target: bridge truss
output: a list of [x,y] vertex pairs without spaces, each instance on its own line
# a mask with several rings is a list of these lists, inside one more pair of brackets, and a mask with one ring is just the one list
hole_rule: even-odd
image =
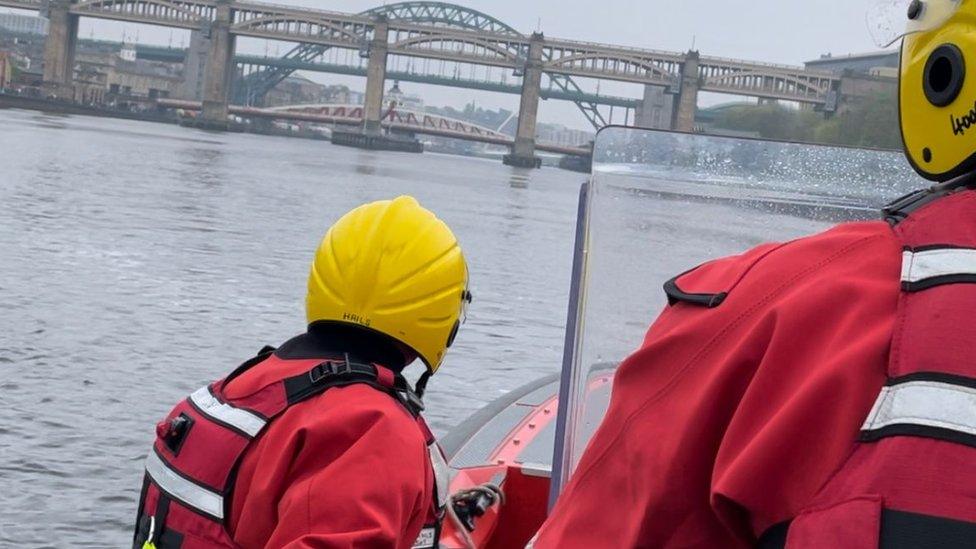
[[[486,142],[499,141],[507,144],[512,139],[508,136],[489,128],[457,119],[409,109],[396,108],[387,110],[381,122],[384,126],[395,127],[399,129],[418,131],[424,130],[441,132],[470,140],[476,140]],[[362,122],[364,115],[363,105],[339,104],[313,104],[311,105],[294,105],[264,109],[264,112],[296,115],[300,114],[313,115],[305,120],[315,121],[317,116],[321,121],[329,123],[356,125]]]
[[[71,15],[121,20],[209,32],[216,25],[229,25],[229,34],[301,43],[285,57],[284,62],[246,75],[244,96],[259,97],[293,71],[293,65],[312,62],[332,47],[366,54],[378,17],[386,18],[389,34],[388,53],[396,58],[419,58],[475,66],[503,68],[517,73],[527,67],[530,38],[484,13],[441,2],[409,1],[376,8],[360,14],[347,14],[247,1],[227,0],[0,0],[0,6],[40,11],[67,9]],[[575,41],[544,38],[542,45],[541,69],[556,86],[573,97],[595,128],[606,124],[595,102],[578,98],[586,95],[572,78],[582,77],[668,87],[672,93],[683,93],[689,76],[695,78],[698,90],[800,102],[830,108],[836,102],[840,76],[787,66]],[[690,66],[698,66],[696,75],[682,75]]]
[[[479,11],[448,3],[427,1],[408,1],[374,8],[359,14],[369,18],[384,17],[390,21],[421,24],[437,28],[479,31],[493,35],[510,36],[524,41],[524,36],[512,27],[493,17]],[[286,64],[273,67],[266,67],[245,76],[235,89],[235,99],[241,104],[261,104],[265,95],[293,72]],[[311,63],[330,49],[328,45],[301,43],[283,56],[282,61],[296,63]],[[597,102],[579,100],[574,101],[591,124],[598,129],[607,125],[607,121],[600,111]],[[552,85],[568,95],[585,95],[584,91],[570,76],[556,73],[547,73]],[[513,46],[509,45],[506,53],[510,54],[510,63],[524,63],[524,50],[520,45]],[[365,31],[361,39],[364,49],[367,39]],[[411,36],[414,44],[423,42],[415,36]],[[400,46],[405,49],[411,42],[404,42]],[[483,46],[481,51],[492,51]]]

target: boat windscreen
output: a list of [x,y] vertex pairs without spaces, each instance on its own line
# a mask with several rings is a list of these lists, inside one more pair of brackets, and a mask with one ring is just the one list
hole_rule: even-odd
[[901,152],[811,145],[616,127],[601,130],[595,142],[592,177],[581,194],[580,220],[561,387],[552,481],[553,502],[572,473],[608,405],[606,391],[594,391],[595,382],[641,345],[649,325],[667,304],[662,286],[667,280],[710,259],[741,253],[764,242],[789,240],[824,229],[839,222],[879,218],[879,209],[888,202],[926,185],[910,167]]

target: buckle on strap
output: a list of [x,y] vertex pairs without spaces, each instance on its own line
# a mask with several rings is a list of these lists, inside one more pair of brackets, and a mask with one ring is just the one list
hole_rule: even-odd
[[404,389],[398,389],[395,390],[400,396],[405,405],[410,409],[414,416],[418,415],[425,410],[425,406],[423,400],[413,391],[408,388]]
[[323,361],[310,370],[308,375],[312,384],[317,384],[326,378],[351,374],[353,370],[347,353],[342,361],[330,360]]
[[884,218],[894,225],[905,219],[910,213],[916,209],[923,203],[930,199],[935,194],[932,188],[927,188],[910,192],[887,205],[882,210],[882,214]]

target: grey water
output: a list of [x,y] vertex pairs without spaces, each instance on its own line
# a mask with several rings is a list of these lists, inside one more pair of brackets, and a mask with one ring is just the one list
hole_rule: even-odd
[[[335,147],[323,142],[250,135],[210,133],[166,125],[8,110],[0,112],[0,547],[119,547],[128,545],[145,455],[156,423],[174,403],[202,385],[224,375],[266,344],[277,344],[304,329],[303,299],[309,259],[328,226],[347,210],[366,201],[411,194],[453,226],[468,256],[475,299],[457,343],[429,387],[427,415],[437,433],[444,433],[486,403],[520,385],[560,369],[574,246],[578,193],[585,176],[553,169],[526,171],[504,167],[499,161],[426,154],[376,153]],[[668,238],[660,244],[680,249],[682,233],[723,243],[704,251],[715,252],[753,243],[738,236],[741,223],[717,224],[718,230],[701,231],[702,220],[678,216],[666,206],[655,215],[668,216]],[[629,224],[614,249],[630,255],[644,242],[631,237],[648,227]],[[682,172],[700,183],[700,172],[671,165],[661,183],[680,193]],[[635,346],[659,303],[647,303],[625,344]],[[691,266],[689,254],[671,254],[660,270],[675,273]],[[703,203],[710,216],[742,217],[742,208]],[[659,291],[659,280],[634,280],[633,272],[625,281]],[[767,198],[775,189],[742,186]],[[893,191],[883,189],[866,202],[879,202]],[[606,279],[613,270],[601,267],[595,276]],[[746,216],[766,216],[753,207]]]

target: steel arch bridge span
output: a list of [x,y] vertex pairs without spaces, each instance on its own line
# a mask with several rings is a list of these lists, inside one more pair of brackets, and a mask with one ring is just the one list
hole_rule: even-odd
[[741,94],[746,91],[755,96],[770,99],[780,99],[791,101],[808,102],[816,104],[820,102],[824,96],[830,92],[832,81],[828,78],[809,77],[785,73],[774,75],[764,71],[732,71],[709,76],[702,79],[702,90],[722,93]]
[[362,15],[371,16],[384,16],[392,20],[406,21],[444,27],[486,31],[496,34],[507,34],[517,38],[523,36],[516,29],[485,13],[462,6],[443,2],[431,1],[407,1],[389,5],[379,6],[363,12]]
[[70,11],[75,15],[144,23],[192,30],[199,29],[202,23],[213,18],[215,11],[215,6],[207,2],[183,2],[179,0],[82,0],[73,4]]
[[[408,82],[520,95],[522,86],[513,83],[493,82],[477,79],[471,79],[454,76],[435,76],[426,74],[392,70],[387,72],[387,79],[393,81]],[[332,64],[328,63],[283,61],[279,58],[269,58],[247,55],[238,55],[234,58],[239,65],[260,67],[275,66],[281,63],[287,63],[292,70],[300,70],[365,77],[367,73],[366,68],[354,65]],[[641,101],[631,98],[607,95],[585,94],[581,96],[553,88],[544,88],[540,90],[540,98],[574,102],[589,102],[607,107],[638,108]],[[169,61],[169,51],[147,48],[143,50],[148,60],[155,54]]]
[[[485,31],[498,35],[508,35],[514,38],[523,38],[522,34],[509,25],[483,12],[444,2],[415,0],[381,6],[365,11],[359,15],[370,17],[385,17],[390,20],[417,23],[454,29]],[[235,89],[235,101],[242,104],[260,104],[267,93],[295,70],[285,66],[273,66],[247,75]],[[330,49],[327,43],[301,43],[282,57],[282,61],[309,63]],[[553,85],[569,94],[585,95],[581,87],[568,74],[546,73]],[[596,129],[607,125],[607,121],[600,112],[597,104],[585,101],[576,101],[577,106]],[[501,57],[519,57],[524,53],[513,47],[504,52],[494,52]],[[365,30],[361,39],[365,42]],[[251,36],[261,36],[256,32]]]

